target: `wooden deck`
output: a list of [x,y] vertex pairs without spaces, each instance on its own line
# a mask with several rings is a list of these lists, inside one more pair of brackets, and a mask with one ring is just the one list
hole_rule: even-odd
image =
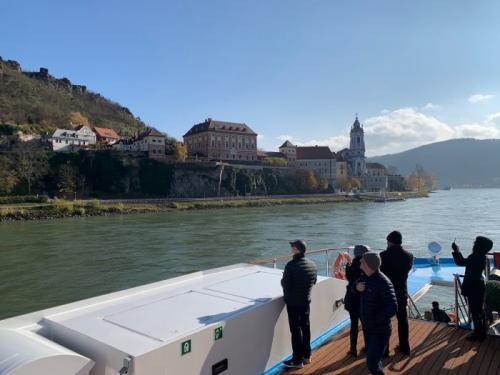
[[[410,320],[410,342],[412,353],[409,357],[394,353],[394,349],[397,344],[397,323],[393,325],[393,333],[390,344],[391,356],[383,361],[385,374],[393,374],[431,375],[438,374],[477,375],[500,375],[500,345],[494,338],[490,337],[482,343],[473,343],[464,339],[470,332],[438,323]],[[347,355],[349,344],[349,335],[348,331],[335,336],[329,341],[312,353],[312,363],[300,370],[292,371],[287,371],[283,373],[296,375],[301,374],[313,375],[334,374],[355,375],[368,374],[364,355],[361,353],[356,359]],[[357,349],[364,346],[361,332]]]

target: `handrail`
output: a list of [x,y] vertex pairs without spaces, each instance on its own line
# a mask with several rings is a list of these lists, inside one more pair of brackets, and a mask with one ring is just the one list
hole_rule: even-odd
[[422,314],[421,316],[420,312],[417,307],[414,301],[410,295],[408,295],[408,301],[410,302],[409,305],[410,315],[412,315],[414,308],[416,315],[414,316],[418,319],[422,319]]
[[[278,261],[285,259],[293,258],[291,254],[287,254],[285,255],[277,256],[270,258],[258,260],[251,262],[251,264],[260,265],[272,263],[274,264]],[[330,251],[346,251],[353,250],[353,247],[336,247],[332,248],[326,248],[307,251],[306,255],[322,253],[326,253]]]

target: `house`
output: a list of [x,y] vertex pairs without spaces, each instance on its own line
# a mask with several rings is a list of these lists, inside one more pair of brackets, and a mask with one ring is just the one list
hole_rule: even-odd
[[91,128],[85,125],[79,125],[81,126],[74,127],[73,130],[61,129],[56,129],[52,136],[50,140],[53,150],[58,152],[63,151],[73,151],[80,148],[85,148],[96,143],[96,137],[95,133],[91,129]]
[[387,191],[388,187],[388,181],[387,170],[385,166],[379,163],[372,163],[368,162],[366,165],[366,173],[362,179],[364,191],[365,190],[369,192],[374,192]]
[[117,142],[120,138],[119,136],[114,129],[108,128],[94,127],[94,131],[96,134],[97,141],[100,142],[108,144],[113,144]]
[[335,186],[336,178],[336,165],[335,154],[333,154],[328,146],[314,146],[310,147],[296,147],[296,161],[295,165],[297,168],[311,170],[316,173],[319,178],[328,180],[330,186]]
[[289,165],[294,165],[296,161],[297,157],[297,146],[292,144],[290,141],[286,140],[279,148],[280,153],[284,154],[286,157],[288,161]]
[[348,178],[349,174],[348,173],[348,164],[346,160],[344,159],[340,153],[335,154],[336,164],[336,178],[338,182],[340,180],[338,179]]
[[161,158],[165,157],[165,135],[161,133],[157,130],[153,128],[151,128],[140,134],[133,140],[133,151],[147,152],[150,158]]
[[257,134],[247,125],[243,123],[239,123],[220,121],[207,118],[204,122],[194,125],[183,137],[189,156],[194,157],[201,157],[213,160],[240,161],[257,161]]
[[126,152],[131,152],[136,151],[136,148],[134,144],[134,140],[130,138],[122,138],[112,144],[112,148],[119,151]]

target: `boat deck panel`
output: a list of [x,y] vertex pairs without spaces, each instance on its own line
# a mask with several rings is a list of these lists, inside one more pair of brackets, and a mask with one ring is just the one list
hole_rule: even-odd
[[[410,320],[410,343],[412,350],[411,356],[404,356],[394,351],[397,341],[397,331],[395,321],[393,325],[393,333],[390,344],[391,357],[383,361],[385,374],[400,374],[423,375],[448,374],[465,375],[479,374],[484,375],[500,375],[500,344],[492,336],[482,343],[475,343],[464,340],[470,331],[450,327],[444,324],[414,320]],[[361,353],[356,359],[347,354],[349,347],[349,334],[348,330],[337,335],[316,350],[313,354],[313,362],[302,369],[294,371],[282,372],[291,375],[324,375],[328,374],[363,375],[368,373],[366,366],[365,356]],[[359,349],[364,346],[362,335],[360,331],[358,346]]]

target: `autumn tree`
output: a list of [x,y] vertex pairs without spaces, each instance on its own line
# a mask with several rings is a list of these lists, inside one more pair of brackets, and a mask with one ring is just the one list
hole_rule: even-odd
[[0,155],[0,194],[9,194],[13,191],[16,184],[18,180],[17,176],[14,170],[12,160],[5,156]]
[[187,148],[184,143],[176,143],[174,146],[173,154],[174,158],[174,160],[179,161],[185,161],[187,157],[188,153]]
[[267,157],[263,159],[263,164],[271,166],[280,167],[285,167],[289,164],[288,163],[287,159],[280,157]]
[[46,174],[48,167],[47,156],[45,152],[30,142],[18,142],[13,149],[14,160],[18,178],[26,183],[27,192],[31,195],[33,184]]
[[77,174],[75,169],[69,162],[60,166],[58,173],[58,184],[57,182],[58,191],[61,196],[67,198],[74,197],[76,192],[77,186]]
[[295,174],[296,184],[300,192],[314,192],[318,190],[319,184],[318,179],[313,171],[308,170],[298,169]]
[[71,112],[69,116],[70,123],[76,125],[84,125],[89,126],[89,122],[88,118],[84,116],[79,112]]
[[351,183],[349,178],[344,176],[340,176],[342,177],[337,178],[337,185],[340,189],[341,191],[346,192],[350,191],[351,187]]

